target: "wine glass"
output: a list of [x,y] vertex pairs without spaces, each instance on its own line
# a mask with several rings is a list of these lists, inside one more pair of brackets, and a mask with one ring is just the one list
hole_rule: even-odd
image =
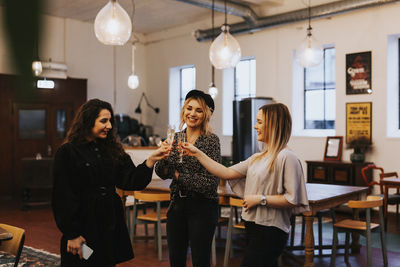
[[182,131],[178,133],[177,136],[178,145],[180,149],[179,152],[179,156],[180,158],[179,163],[182,163],[183,161],[183,154],[184,152],[182,146],[184,142],[185,144],[186,140],[186,133]]
[[167,136],[167,142],[171,147],[174,139],[175,133],[175,127],[170,125],[168,125]]

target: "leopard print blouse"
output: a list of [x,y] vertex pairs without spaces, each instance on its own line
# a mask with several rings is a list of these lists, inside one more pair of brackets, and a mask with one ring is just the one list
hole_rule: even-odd
[[[171,200],[179,197],[179,191],[189,193],[193,193],[202,197],[218,202],[218,196],[217,192],[219,181],[217,177],[209,173],[200,163],[195,157],[189,156],[183,156],[181,164],[179,154],[177,150],[177,134],[176,132],[174,139],[175,140],[173,149],[168,157],[168,158],[158,161],[155,166],[155,170],[158,176],[164,179],[173,179],[170,186],[171,192]],[[209,135],[200,135],[195,142],[194,145],[212,159],[217,162],[221,162],[220,142],[218,136],[214,134]],[[180,173],[178,179],[174,179],[175,169]]]

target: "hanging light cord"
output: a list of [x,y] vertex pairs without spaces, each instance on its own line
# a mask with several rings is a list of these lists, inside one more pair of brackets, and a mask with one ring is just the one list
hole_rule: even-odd
[[311,36],[312,35],[311,30],[312,32],[311,21],[311,5],[310,0],[307,2],[309,3],[308,6],[308,21],[307,36]]
[[225,25],[227,25],[227,0],[224,0],[224,4],[225,14]]

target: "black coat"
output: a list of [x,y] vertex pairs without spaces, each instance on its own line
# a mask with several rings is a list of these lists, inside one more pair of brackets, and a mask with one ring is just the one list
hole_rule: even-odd
[[[144,162],[136,167],[127,153],[117,161],[113,161],[101,147],[93,141],[78,145],[67,143],[61,146],[55,155],[54,166],[54,180],[52,206],[56,223],[63,235],[60,248],[62,266],[104,266],[113,265],[133,258],[133,251],[124,218],[124,211],[120,197],[116,194],[115,187],[128,190],[140,190],[145,188],[151,180],[153,170],[147,167]],[[86,240],[87,245],[95,251],[88,260],[80,260],[79,257],[66,252],[67,240],[73,239],[82,235]]]

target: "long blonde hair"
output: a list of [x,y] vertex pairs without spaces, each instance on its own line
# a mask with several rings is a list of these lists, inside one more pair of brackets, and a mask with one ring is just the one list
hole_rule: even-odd
[[264,116],[264,132],[263,141],[266,145],[264,151],[259,155],[255,157],[252,163],[260,159],[265,156],[271,158],[267,167],[269,171],[273,171],[275,167],[276,160],[278,155],[286,146],[289,140],[291,135],[292,125],[292,121],[290,113],[288,109],[284,104],[280,103],[272,104],[265,105],[260,108]]
[[179,128],[182,129],[183,125],[185,124],[184,117],[184,112],[188,105],[191,100],[196,100],[199,104],[204,113],[204,117],[200,127],[201,134],[209,135],[212,133],[212,129],[209,123],[211,118],[212,113],[210,109],[206,104],[205,100],[203,98],[199,97],[191,97],[186,100],[185,101],[180,113],[180,124]]

